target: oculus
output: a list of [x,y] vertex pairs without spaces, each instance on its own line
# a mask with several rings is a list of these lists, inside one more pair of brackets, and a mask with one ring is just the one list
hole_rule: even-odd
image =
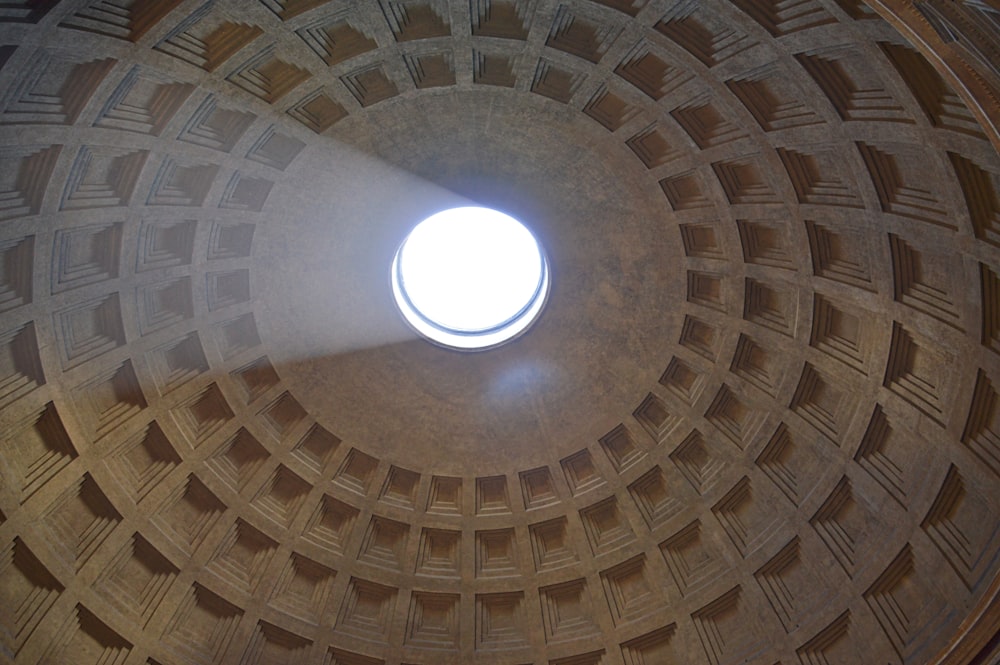
[[531,232],[516,219],[498,211],[481,207],[458,207],[436,213],[415,226],[396,252],[391,269],[392,289],[396,304],[407,323],[424,337],[442,346],[463,350],[480,350],[496,347],[524,333],[537,318],[545,304],[550,282],[549,268],[542,248]]

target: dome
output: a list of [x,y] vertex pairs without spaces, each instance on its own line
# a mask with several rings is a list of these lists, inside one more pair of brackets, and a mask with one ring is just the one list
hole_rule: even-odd
[[[15,0],[0,7],[0,652],[3,662],[156,665],[227,663],[344,665],[991,664],[1000,656],[1000,80],[1000,12],[979,0],[279,0]],[[523,222],[544,250],[544,308],[526,331],[504,344],[470,354],[427,341],[405,321],[394,301],[390,267],[408,232],[437,211],[489,207]]]

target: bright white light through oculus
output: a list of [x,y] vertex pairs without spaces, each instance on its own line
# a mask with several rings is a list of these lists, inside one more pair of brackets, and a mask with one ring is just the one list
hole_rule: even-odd
[[549,279],[546,261],[536,240],[529,230],[512,217],[491,209],[476,207],[462,207],[442,211],[426,219],[414,228],[398,250],[392,265],[392,286],[397,305],[406,319],[418,332],[443,345],[464,349],[487,348],[511,339],[526,329],[541,310],[548,288]]

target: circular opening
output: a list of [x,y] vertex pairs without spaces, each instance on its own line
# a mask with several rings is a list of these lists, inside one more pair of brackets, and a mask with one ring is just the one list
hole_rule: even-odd
[[514,218],[492,209],[477,207],[460,207],[439,212],[422,221],[411,231],[398,250],[392,263],[392,286],[396,303],[407,322],[422,335],[441,345],[466,350],[494,347],[524,332],[540,312],[548,292],[549,270],[541,247],[529,230]]

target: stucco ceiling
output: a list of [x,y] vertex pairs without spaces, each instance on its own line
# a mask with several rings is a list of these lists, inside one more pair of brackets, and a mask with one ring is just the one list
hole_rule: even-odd
[[[1000,14],[988,4],[838,0],[71,0],[0,4],[0,659],[22,664],[322,663],[329,665],[468,663],[556,665],[978,663],[995,656],[1000,538],[1000,253],[1000,167],[996,96]],[[528,223],[548,252],[554,282],[541,320],[514,343],[482,353],[451,352],[418,338],[393,307],[388,265],[409,228],[438,209],[471,203],[499,208]]]

